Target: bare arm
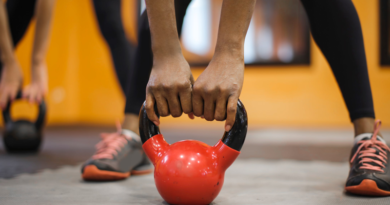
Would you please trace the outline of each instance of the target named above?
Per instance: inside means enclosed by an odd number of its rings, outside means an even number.
[[[149,119],[158,125],[159,121],[154,112],[154,104],[157,104],[159,115],[164,116],[171,115],[175,117],[181,116],[182,112],[189,114],[192,110],[191,94],[192,90],[193,78],[188,63],[184,58],[181,51],[179,39],[176,26],[175,10],[174,5],[174,0],[146,0],[146,4],[151,32],[153,56],[153,67],[146,91],[146,107]]]
[[[32,64],[38,64],[44,61],[45,61],[45,56],[46,56],[49,39],[49,32],[50,32],[53,13],[55,2],[55,0],[38,0],[36,6],[35,10],[36,22],[36,26],[34,40],[32,55]]]
[[[0,41],[1,61],[4,63],[15,61],[16,61],[16,59],[14,55],[13,46],[10,32],[8,22],[8,20],[5,7],[3,3],[1,3],[0,10]]]
[[[6,11],[4,4],[1,1],[0,10],[0,45],[1,61],[3,65],[0,84],[0,107],[4,108],[8,101],[8,99],[12,101],[15,97],[22,84],[22,75],[20,67],[14,54],[14,49],[10,32],[8,22]]]
[[[217,43],[214,56],[212,60],[204,72],[200,76],[194,84],[193,99],[193,111],[196,116],[200,116],[204,115],[205,119],[210,121],[215,119],[221,121],[226,118],[225,131],[229,131],[234,124],[237,105],[237,101],[240,95],[242,89],[244,73],[244,43],[247,30],[252,16],[255,0],[224,0],[223,3]]]
[[[49,36],[55,2],[55,0],[38,0],[35,8],[36,24],[32,55],[31,60],[31,84],[27,86],[23,93],[24,97],[29,99],[30,102],[40,102],[47,91],[47,70],[45,60],[46,55],[49,41]]]

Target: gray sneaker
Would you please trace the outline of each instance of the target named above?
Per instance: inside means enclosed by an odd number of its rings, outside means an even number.
[[[153,170],[153,166],[144,152],[142,148],[142,143],[138,139],[139,139],[138,135],[133,132],[126,130],[126,134],[119,131],[115,133],[105,133],[101,134],[103,140],[96,145],[97,152],[87,161],[86,161],[82,167],[82,179],[90,181],[106,181],[121,180],[133,175],[150,174]]]

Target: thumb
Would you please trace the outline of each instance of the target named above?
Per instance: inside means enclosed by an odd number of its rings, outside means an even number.
[[[234,124],[237,110],[237,104],[238,98],[236,97],[231,96],[228,100],[227,109],[227,117],[225,123],[225,132],[226,132],[230,131]]]
[[[145,107],[147,114],[148,118],[157,126],[159,126],[160,122],[159,119],[156,114],[154,109],[155,101],[155,100],[152,94],[148,94],[147,92],[146,97],[146,103]]]

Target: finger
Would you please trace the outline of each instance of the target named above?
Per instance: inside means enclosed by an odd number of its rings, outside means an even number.
[[[215,103],[214,99],[210,97],[206,97],[204,101],[204,112],[203,114],[206,120],[209,121],[213,121],[214,119],[215,107]]]
[[[194,114],[192,113],[188,113],[188,117],[193,120],[194,118],[195,120]]]
[[[169,110],[170,114],[174,117],[180,117],[182,114],[182,110],[181,105],[179,101],[179,97],[173,93],[168,97],[167,101],[168,99]]]
[[[160,122],[159,119],[156,114],[154,108],[155,100],[153,96],[154,95],[148,94],[146,96],[146,102],[145,107],[147,114],[148,118],[157,126],[159,126]]]
[[[37,93],[36,100],[36,101],[39,105],[42,101],[44,97],[45,93],[46,92],[42,89],[39,89]]]
[[[2,109],[4,109],[7,103],[8,98],[8,94],[6,90],[4,90],[1,92],[0,99],[0,105]]]
[[[189,86],[189,88],[179,93],[180,100],[182,111],[187,114],[192,113],[192,90]]]
[[[215,113],[214,116],[217,121],[221,121],[225,120],[226,116],[227,102],[227,97],[219,97],[217,100],[215,109]]]
[[[43,96],[43,94],[44,93],[40,92],[38,94],[37,92],[36,99],[35,97],[37,104],[40,104],[42,100]]]
[[[225,124],[225,131],[228,132],[233,127],[235,120],[237,108],[237,104],[238,98],[236,97],[231,96],[228,100],[227,107],[227,116]]]
[[[164,117],[169,115],[170,113],[170,112],[166,98],[165,98],[159,94],[156,94],[154,97],[156,105],[157,103],[157,108],[159,115]]]
[[[11,89],[9,93],[9,100],[12,102],[15,100],[18,92],[18,90],[16,87],[15,89]]]
[[[200,94],[196,93],[193,90],[192,97],[192,106],[193,114],[198,117],[202,116],[203,114],[203,105],[204,107],[203,99]]]
[[[30,92],[30,88],[28,85],[24,90],[23,88],[22,95],[23,100],[24,99],[28,99],[28,97]]]
[[[31,104],[35,103],[36,91],[35,89],[32,89],[30,90],[31,92],[28,97],[29,100],[28,100],[30,104]]]

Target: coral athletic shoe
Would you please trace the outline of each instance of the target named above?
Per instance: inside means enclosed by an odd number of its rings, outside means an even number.
[[[350,193],[362,195],[375,196],[390,196],[390,149],[382,138],[378,134],[381,123],[380,119],[375,122],[374,134],[366,133],[359,135],[355,138],[355,144],[352,150],[350,165],[351,169],[346,183],[345,190]]]
[[[142,144],[139,139],[139,136],[130,130],[122,130],[121,132],[111,133],[102,133],[102,141],[96,145],[97,151],[82,167],[82,177],[84,180],[95,181],[109,181],[125,179],[131,175],[139,175],[151,173],[153,171],[153,167],[142,148]],[[118,130],[121,130],[119,125]]]

